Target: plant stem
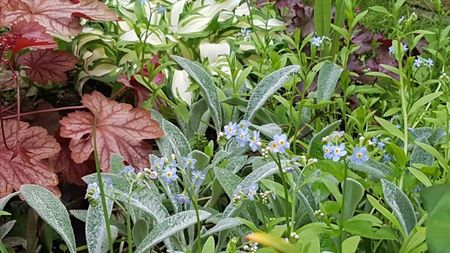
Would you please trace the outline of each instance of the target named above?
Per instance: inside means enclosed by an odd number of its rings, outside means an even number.
[[[275,158],[271,152],[270,154],[272,158],[275,162],[276,163],[279,170],[280,175],[282,182],[284,190],[285,200],[285,215],[287,229],[288,235],[289,237],[291,233],[290,219],[289,210],[290,210],[289,205],[289,194],[286,179],[281,163],[281,161],[279,153],[278,152],[276,157]]]
[[[348,167],[346,162],[345,161],[344,175],[343,188],[342,193],[343,191],[342,197],[341,210],[339,226],[339,252],[342,253],[343,253],[342,245],[344,240],[344,237],[343,228],[345,216],[344,217],[345,205],[346,187],[347,171]]]
[[[187,192],[192,203],[196,214],[197,224],[197,252],[199,252],[200,251],[202,247],[201,240],[201,222],[199,213],[198,204],[196,200],[194,198],[190,190],[188,188]]]
[[[99,183],[100,192],[102,207],[105,223],[107,235],[109,247],[111,253],[114,253],[113,242],[111,234],[111,232],[109,216],[107,208],[104,186],[101,173],[100,165],[97,148],[96,135],[97,115],[94,115],[93,134],[94,155],[95,165],[96,169],[97,179]]]
[[[70,106],[66,107],[56,108],[51,109],[39,110],[30,112],[20,113],[20,116],[26,116],[43,113],[56,112],[66,110],[73,110],[82,109],[86,109],[86,107],[84,106]],[[15,115],[6,116],[2,118],[3,120],[15,118],[17,117],[17,114]]]

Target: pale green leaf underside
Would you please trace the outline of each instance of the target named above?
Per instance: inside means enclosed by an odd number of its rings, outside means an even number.
[[[40,217],[50,225],[62,238],[66,242],[68,250],[72,253],[76,253],[76,246],[74,233],[71,224],[68,211],[60,200],[55,197],[50,191],[42,187],[35,185],[22,185],[20,190],[22,195],[28,204],[38,213]]]

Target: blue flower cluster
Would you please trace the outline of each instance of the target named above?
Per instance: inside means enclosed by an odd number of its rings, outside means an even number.
[[[260,134],[260,132],[256,130],[251,131],[249,128],[250,124],[247,120],[243,120],[238,123],[233,122],[229,122],[224,128],[224,133],[219,133],[219,137],[224,136],[228,140],[234,138],[240,147],[248,146],[253,152],[260,150],[263,156],[268,152],[277,153],[283,154],[290,146],[290,143],[287,138],[285,134],[274,135],[272,141],[269,142],[268,146],[264,149],[261,148],[262,144]]]
[[[426,59],[420,56],[418,56],[414,61],[413,65],[415,68],[419,68],[423,66],[425,66],[429,68],[432,68],[434,64],[434,61],[430,58],[428,58]]]
[[[158,158],[153,159],[151,164],[150,172],[155,172],[159,171],[161,173],[161,177],[166,183],[170,184],[177,181],[179,178],[178,173],[179,168],[190,175],[191,180],[196,187],[200,186],[204,181],[206,176],[204,172],[196,169],[197,160],[190,155],[181,158],[179,163],[176,159],[176,157],[173,153],[169,158],[164,157]]]
[[[344,136],[344,132],[334,131],[331,135],[324,137],[323,140],[327,144],[324,144],[322,148],[324,153],[324,158],[329,160],[338,161],[347,155],[345,144],[340,141]],[[368,151],[366,147],[354,147],[352,151],[352,155],[349,157],[350,161],[356,164],[360,165],[369,160],[369,156]],[[372,139],[372,143],[374,141],[379,145],[384,148],[384,143],[374,139]],[[362,138],[361,142],[362,144],[362,140],[365,138]]]
[[[258,150],[261,146],[260,132],[255,130],[253,131],[249,130],[250,122],[243,120],[238,123],[231,122],[224,127],[224,134],[227,140],[228,140],[234,137],[239,145],[240,147],[244,147],[248,145],[250,149],[254,152]]]

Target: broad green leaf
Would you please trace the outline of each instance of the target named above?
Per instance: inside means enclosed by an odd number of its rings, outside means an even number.
[[[225,191],[229,198],[232,198],[235,190],[236,190],[237,186],[242,182],[242,179],[228,170],[217,167],[214,168],[215,177],[218,181],[219,183]]]
[[[210,157],[204,153],[198,150],[194,150],[188,155],[191,155],[196,161],[195,168],[198,169],[202,170],[206,168],[208,166],[210,159]]]
[[[20,192],[15,192],[13,193],[12,193],[0,199],[0,210],[3,210],[9,200],[16,196],[20,194]]]
[[[423,205],[426,211],[430,214],[434,209],[438,202],[441,200],[442,196],[446,195],[450,190],[450,184],[438,184],[440,185],[435,185],[431,187],[424,188],[421,192],[421,198],[423,202]]]
[[[252,125],[253,127],[254,128],[259,131],[264,135],[269,138],[273,138],[274,135],[278,135],[282,133],[282,129],[279,126],[279,125],[273,123],[269,123],[269,124],[262,125],[260,126],[256,125]]]
[[[197,222],[196,214],[194,210],[190,210],[174,214],[173,216],[168,217],[155,226],[142,242],[137,248],[135,252],[139,253],[143,253],[149,251],[154,246],[158,243],[179,232],[183,230],[192,225],[196,224]],[[211,214],[205,211],[200,210],[199,213],[200,222],[204,220],[211,216]]]
[[[347,219],[353,216],[353,214],[364,193],[364,187],[357,181],[351,178],[347,178],[346,181],[345,186],[345,190],[343,194],[345,198],[344,205],[344,219]]]
[[[355,220],[352,218],[346,221],[345,221],[344,225],[343,230],[351,234],[360,236],[366,238],[378,240],[397,240],[397,236],[396,232],[393,228],[385,227],[378,227],[382,225],[374,226],[371,221],[365,220]]]
[[[292,244],[287,243],[286,241],[278,237],[273,236],[273,235],[261,232],[256,232],[258,233],[253,233],[247,236],[247,240],[249,240],[257,242],[265,246],[270,247],[280,252],[287,253],[298,253],[299,249]]]
[[[339,125],[341,121],[339,120],[337,121],[332,123],[328,125],[319,132],[313,136],[308,147],[308,155],[315,158],[323,158],[323,152],[322,147],[324,143],[322,142],[322,138],[323,138],[331,134]]]
[[[220,103],[216,89],[216,86],[212,78],[208,72],[201,66],[197,63],[192,62],[182,57],[173,55],[171,57],[197,82],[200,88],[202,95],[205,99],[212,116],[214,123],[216,129],[222,129],[222,119]]]
[[[427,191],[422,192],[422,198],[425,202],[425,200],[430,198],[429,202],[432,202],[436,204],[429,203],[425,205],[426,208],[429,215],[427,219],[427,226],[426,235],[429,252],[448,252],[450,245],[448,230],[448,224],[450,224],[450,189],[449,184],[441,187]],[[433,188],[437,186],[433,186]]]
[[[314,28],[317,35],[322,36],[329,36],[329,33],[331,28],[330,24],[332,19],[331,18],[331,0],[323,0],[321,1],[316,1],[314,7]]]
[[[260,82],[251,92],[251,94],[243,119],[251,121],[258,109],[260,109],[271,96],[280,88],[291,78],[291,74],[300,72],[300,66],[296,65],[292,65],[283,68],[274,72],[263,78]]]
[[[419,146],[426,151],[432,155],[437,159],[439,163],[443,168],[448,169],[448,166],[445,159],[440,152],[430,145],[419,141],[415,141],[415,144]]]
[[[357,164],[349,160],[348,165],[352,170],[360,171],[368,174],[368,175],[373,177],[377,179],[385,178],[386,176],[390,174],[391,171],[389,167],[382,163],[373,160],[369,160],[364,162],[361,164]]]
[[[412,205],[408,197],[404,194],[402,190],[395,185],[388,181],[383,179],[381,179],[384,196],[386,202],[391,208],[398,219],[402,227],[408,236],[412,230],[415,226],[417,222],[417,219]]]
[[[427,252],[426,237],[426,231],[427,229],[423,227],[416,227],[408,237],[402,244],[402,246],[399,251],[399,253],[418,253]],[[431,252],[436,252],[434,251],[428,251]]]
[[[216,225],[204,233],[202,236],[203,237],[211,236],[212,235],[222,231],[234,228],[243,224],[239,218],[227,218],[219,220],[219,221]]]
[[[68,212],[62,202],[58,199],[48,190],[40,186],[34,185],[22,185],[20,189],[21,194],[29,205],[38,213],[40,217],[50,225],[62,238],[65,242],[70,253],[76,253],[76,245],[74,233],[71,224]]]
[[[139,219],[134,225],[132,231],[133,236],[133,240],[137,246],[138,245],[143,241],[143,240],[148,233],[149,228],[146,220],[142,219]]]
[[[86,218],[85,235],[86,233],[86,242],[88,249],[89,253],[100,253],[108,251],[108,241],[105,220],[103,213],[102,204],[98,203],[94,205],[89,205]],[[107,197],[107,212],[110,217],[113,205],[113,200]]]
[[[375,116],[376,121],[389,133],[387,134],[391,134],[400,139],[404,141],[404,137],[402,132],[395,126],[393,124],[386,120]]]
[[[394,157],[398,165],[403,168],[404,167],[406,166],[407,162],[407,158],[404,152],[400,147],[393,143],[387,143],[387,147],[386,148]]]
[[[356,252],[357,249],[361,238],[360,236],[354,236],[347,238],[342,244],[342,252],[348,253],[352,253]]]
[[[202,253],[215,253],[215,241],[213,236],[210,236],[207,240],[203,246],[202,251]]]
[[[443,92],[436,92],[424,96],[417,100],[411,107],[408,112],[408,116],[409,115],[418,111],[418,109],[430,102],[437,98],[443,94]]]
[[[319,74],[317,84],[317,101],[320,102],[325,100],[329,100],[332,96],[336,88],[337,83],[343,70],[343,69],[334,63],[327,62],[322,65]]]

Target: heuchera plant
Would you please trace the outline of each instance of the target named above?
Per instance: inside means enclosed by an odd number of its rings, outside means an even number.
[[[21,95],[24,89],[31,89],[34,84],[51,88],[53,84],[64,84],[68,79],[67,71],[75,70],[78,58],[69,52],[58,50],[53,35],[68,37],[75,36],[81,32],[80,18],[99,21],[112,21],[118,19],[117,15],[104,4],[96,0],[65,0],[49,1],[27,0],[0,0],[0,27],[10,28],[0,36],[0,55],[4,70],[11,78],[0,85],[1,88],[15,89],[16,102],[6,108],[0,103],[1,138],[0,145],[0,197],[20,189],[22,184],[36,184],[46,187],[59,196],[58,173],[67,182],[80,184],[80,178],[93,170],[92,154],[94,149],[92,132],[95,127],[98,151],[101,161],[100,165],[103,171],[109,171],[109,158],[111,153],[123,153],[126,162],[137,167],[148,167],[148,155],[151,151],[151,147],[145,140],[162,137],[163,133],[157,122],[152,119],[149,112],[124,103],[119,103],[97,92],[83,96],[80,106],[47,109],[22,113],[23,107]],[[33,126],[21,120],[23,115],[37,115],[71,109],[88,109],[89,111],[78,111],[70,113],[59,122],[63,127],[52,136],[43,126]],[[28,81],[28,85],[21,85],[21,79]]]

